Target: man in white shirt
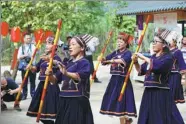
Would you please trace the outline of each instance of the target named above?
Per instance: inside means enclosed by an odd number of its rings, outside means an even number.
[[[85,43],[87,43],[86,56],[84,57],[88,60],[89,60],[91,69],[91,73],[93,76],[94,71],[93,56],[93,54],[96,50],[96,46],[100,45],[99,44],[99,39],[96,37],[90,36],[92,35],[85,34],[82,38],[84,39]],[[100,79],[99,81],[98,79],[96,75],[95,74],[94,81],[96,83],[101,83]]]
[[[181,50],[183,54],[183,57],[186,64],[186,37],[183,37]],[[186,95],[186,75],[183,75],[182,78],[182,83],[185,97]]]
[[[19,61],[22,59],[24,59],[26,62],[28,64],[35,49],[35,46],[32,42],[31,44],[32,39],[31,41],[31,35],[27,33],[27,34],[24,35],[24,44],[21,45],[18,51],[18,55],[17,57]],[[34,72],[29,71],[28,76],[28,77],[26,80],[23,87],[23,95],[22,100],[25,100],[27,98],[28,90],[27,86],[28,82],[28,79],[29,77],[30,83],[30,94],[32,98],[35,92],[35,87],[36,73]],[[22,81],[26,72],[26,66],[25,68],[21,70],[22,79]],[[36,61],[35,58],[32,64],[35,65],[36,63]]]

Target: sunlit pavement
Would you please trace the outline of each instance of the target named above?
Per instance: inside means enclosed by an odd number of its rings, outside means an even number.
[[[94,83],[91,88],[91,95],[90,100],[93,113],[94,117],[94,120],[95,124],[119,124],[119,118],[115,117],[105,116],[107,115],[101,115],[99,112],[102,100],[103,95],[107,86],[108,82],[110,78],[109,70],[109,66],[100,66],[99,70],[97,73],[97,77],[103,82],[101,83]],[[13,109],[13,102],[11,103],[6,103],[7,105],[8,109],[7,111],[3,111],[0,116],[0,124],[36,124],[36,118],[33,118],[26,116],[26,113],[31,100],[31,98],[29,95],[27,100],[21,101],[21,106],[22,110],[23,111],[19,112]],[[135,95],[137,111],[139,112],[139,110],[141,99],[144,89],[143,84],[138,82],[132,81]],[[184,120],[186,124],[186,103],[182,104],[179,104],[177,105],[184,119]],[[20,72],[19,72],[16,79],[16,82],[20,84],[21,80]],[[2,67],[2,72],[6,69],[7,69],[11,68],[6,66]],[[137,118],[133,118],[133,124],[137,124]],[[36,82],[38,83],[39,81],[37,80]]]

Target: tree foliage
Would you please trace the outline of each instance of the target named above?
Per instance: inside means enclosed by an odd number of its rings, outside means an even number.
[[[123,17],[122,20],[117,18],[116,11],[119,9],[127,6],[127,3],[124,1],[118,0],[114,2],[106,1],[102,2],[94,1],[65,1],[61,2],[57,1],[32,1],[28,2],[12,1],[1,2],[2,10],[1,17],[2,15],[2,21],[5,21],[9,23],[10,27],[19,26],[23,31],[28,30],[34,31],[41,28],[45,30],[50,30],[55,32],[57,27],[57,20],[61,18],[63,22],[60,37],[63,41],[66,41],[66,36],[70,34],[73,35],[88,33],[93,35],[99,38],[101,43],[96,51],[95,57],[99,54],[108,36],[108,32],[112,29],[114,29],[114,35],[109,46],[108,46],[106,54],[112,52],[115,47],[117,34],[119,31],[126,32],[132,34],[134,30],[133,26],[135,22],[133,17]],[[13,45],[7,44],[12,50]],[[13,51],[10,51],[11,56]],[[3,40],[9,40],[7,38]]]
[[[66,2],[60,2],[56,1],[50,2],[49,1],[27,2],[11,1],[13,2],[6,1],[8,2],[3,2],[1,3],[2,7],[2,19],[3,21],[7,21],[10,25],[10,27],[19,26],[23,30],[30,26],[33,31],[37,29],[41,28],[45,30],[49,30],[56,31],[56,28],[57,20],[61,18],[63,22],[63,27],[62,29],[63,35],[65,31],[65,33],[72,32],[73,34],[84,33],[92,33],[93,31],[94,24],[98,23],[98,19],[99,17],[104,15],[103,7],[103,3],[101,2],[92,2],[94,1],[85,2],[81,1],[75,2],[70,1]]]

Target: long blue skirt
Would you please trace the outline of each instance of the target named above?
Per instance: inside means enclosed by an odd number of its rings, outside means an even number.
[[[102,103],[100,113],[103,114],[117,116],[119,117],[127,115],[128,116],[130,116],[137,117],[136,110],[135,101],[134,96],[133,89],[130,79],[128,82],[121,102],[118,102],[118,99],[123,85],[124,79],[124,77],[116,75],[112,75],[112,76],[106,90],[105,94],[104,94]]]
[[[178,109],[172,97],[169,89],[151,88],[145,88],[145,90],[142,98],[139,115],[138,122],[138,124],[184,124],[184,122]]]
[[[175,103],[185,103],[183,89],[181,82],[181,74],[177,73],[171,73],[169,77],[169,86],[171,90],[172,95],[174,99]]]
[[[92,111],[90,105],[89,99],[85,97],[81,96],[83,97],[60,97],[58,109],[57,116],[55,123],[56,124],[94,124]]]
[[[52,120],[56,118],[57,111],[57,107],[59,100],[59,94],[60,90],[58,84],[53,84],[53,85],[49,83],[48,84],[48,85],[45,98],[44,101],[43,108],[41,114],[41,119],[48,120]],[[37,115],[39,108],[41,98],[43,89],[44,87],[44,82],[40,82],[33,97],[27,112],[27,116],[36,117],[37,117]]]

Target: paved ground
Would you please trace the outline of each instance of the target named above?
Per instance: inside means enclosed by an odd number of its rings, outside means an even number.
[[[101,73],[99,70],[97,74],[97,75],[100,80],[102,80],[102,83],[100,84],[93,84],[91,88],[91,97],[90,99],[91,105],[93,112],[95,124],[104,124],[102,123],[109,124],[119,124],[119,119],[114,117],[111,117],[104,115],[99,114],[99,111],[101,103],[102,98],[110,77],[109,72],[109,68],[108,66],[104,67],[102,66],[100,67]],[[8,109],[7,111],[3,111],[0,116],[0,124],[36,124],[35,118],[28,117],[26,116],[26,112],[30,103],[31,99],[30,95],[28,99],[21,102],[21,106],[22,110],[21,112],[17,112],[16,110],[13,110],[13,103],[7,103],[8,107]],[[134,90],[136,103],[137,110],[139,113],[139,110],[141,99],[142,94],[144,89],[143,84],[138,82],[132,81]],[[184,104],[179,104],[177,105],[186,123],[186,103]],[[18,75],[16,79],[17,82],[21,82],[20,72]],[[137,124],[137,118],[135,118],[133,124]],[[2,70],[8,69],[11,67],[3,67]]]

